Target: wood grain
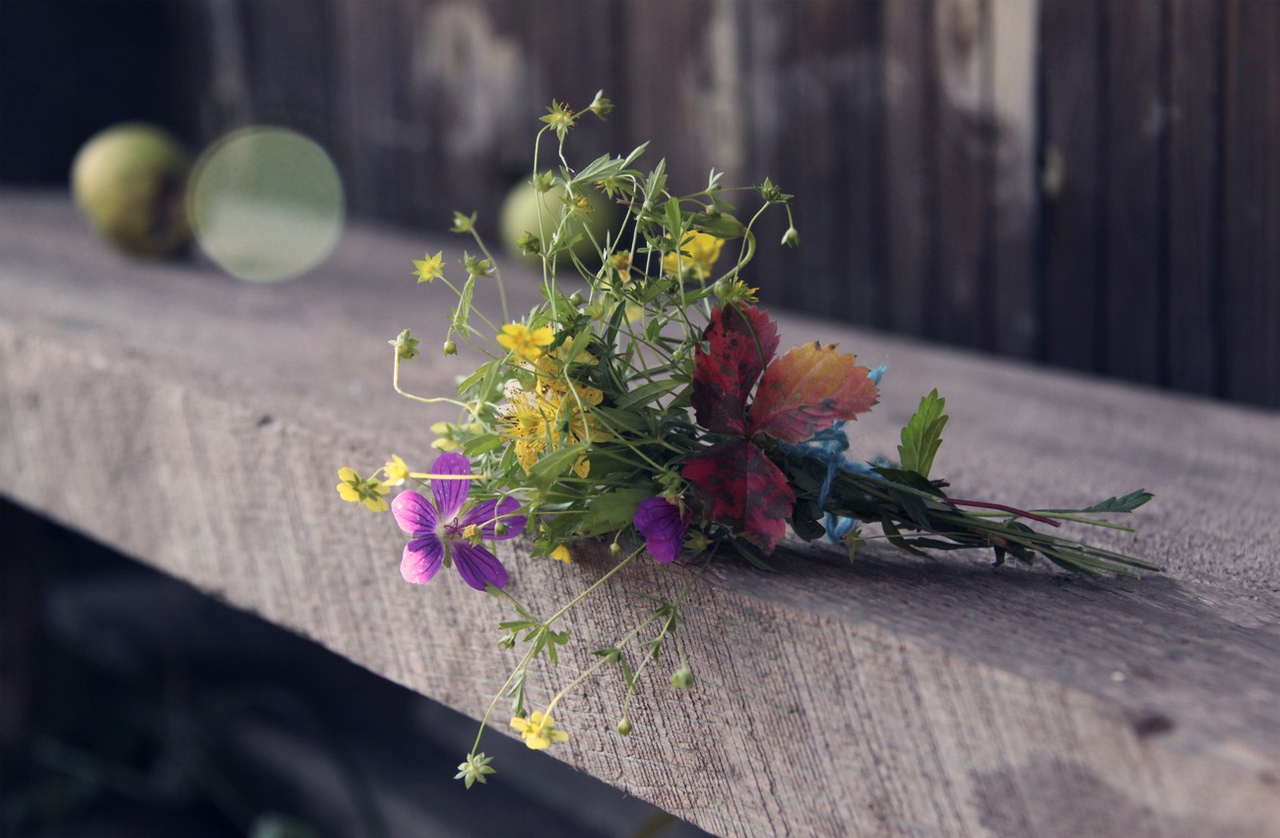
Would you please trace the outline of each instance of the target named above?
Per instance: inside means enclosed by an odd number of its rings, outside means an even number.
[[[823,547],[787,547],[775,557],[780,573],[765,574],[719,559],[696,590],[684,629],[698,686],[674,695],[657,678],[641,690],[631,738],[613,735],[621,687],[605,678],[567,701],[557,717],[574,737],[554,755],[720,835],[1276,835],[1280,811],[1280,571],[1273,554],[1280,537],[1280,419],[1274,414],[1029,368],[791,316],[779,317],[785,343],[818,338],[893,364],[880,406],[855,429],[854,456],[893,451],[897,429],[923,391],[940,385],[953,418],[936,469],[971,494],[1036,505],[1066,505],[1144,486],[1158,495],[1135,535],[1105,533],[1102,542],[1161,561],[1166,575],[1097,583],[955,557],[928,564],[873,545],[855,565]],[[375,467],[393,451],[415,464],[430,458],[428,425],[441,414],[391,394],[389,337],[411,325],[428,344],[446,309],[447,290],[411,283],[406,266],[437,240],[356,226],[324,267],[299,281],[269,287],[243,284],[188,264],[129,263],[100,248],[62,198],[0,194],[0,490],[6,497],[327,646],[370,669],[477,717],[512,662],[490,642],[502,608],[448,576],[421,588],[403,584],[396,571],[401,539],[388,519],[340,502],[333,490],[338,466]],[[571,621],[578,661],[616,636],[644,604],[632,591],[671,594],[694,570],[639,564]],[[570,567],[529,560],[517,543],[504,552],[517,591],[530,602],[555,602],[582,588],[608,562],[604,551],[584,547]],[[428,355],[406,368],[406,388],[441,393],[466,362]],[[513,306],[530,304],[537,289],[514,272]],[[548,673],[533,698],[544,702],[562,674]]]
[[[1124,378],[1152,383],[1160,382],[1164,344],[1164,301],[1162,291],[1162,256],[1163,146],[1168,120],[1162,85],[1162,4],[1157,0],[1135,0],[1105,7],[1106,125],[1103,152],[1106,192],[1106,231],[1104,239],[1105,372]]]
[[[895,331],[923,335],[928,314],[926,289],[932,269],[934,222],[932,208],[936,200],[936,164],[932,153],[936,107],[936,76],[930,65],[930,5],[924,2],[886,3],[883,9],[883,112],[885,189],[884,220],[886,278],[890,311],[886,323]]]
[[[1038,6],[1037,0],[993,0],[990,7],[991,59],[989,64],[992,158],[990,260],[993,318],[995,322],[994,346],[1001,353],[1024,358],[1036,358],[1040,340],[1040,280],[1035,259],[1040,190],[1037,163]]]
[[[989,90],[985,83],[990,59],[989,4],[980,0],[935,0],[933,16],[932,47],[937,77],[937,132],[935,144],[938,200],[935,227],[937,253],[929,288],[925,336],[988,349],[994,345],[995,324],[985,315],[991,298],[988,272],[989,194],[991,166]]]
[[[1280,406],[1280,234],[1280,155],[1275,154],[1280,142],[1280,7],[1272,3],[1239,1],[1226,4],[1226,73],[1224,78],[1222,252],[1222,303],[1224,354],[1222,368],[1224,395],[1270,406]]]
[[[1168,162],[1168,349],[1167,368],[1171,385],[1186,391],[1211,394],[1219,393],[1221,279],[1218,268],[1221,181],[1219,176],[1221,104],[1220,75],[1204,69],[1222,66],[1222,5],[1217,2],[1192,0],[1168,5],[1170,118]]]

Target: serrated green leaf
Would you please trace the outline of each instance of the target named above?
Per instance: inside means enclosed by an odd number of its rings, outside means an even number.
[[[1141,489],[1119,497],[1112,497],[1080,511],[1087,513],[1104,512],[1125,513],[1130,512],[1146,503],[1155,496],[1151,493]]]
[[[941,398],[936,388],[921,399],[918,409],[901,432],[902,443],[898,448],[903,469],[913,471],[927,478],[932,467],[934,458],[942,443],[941,434],[949,418],[942,412],[945,406],[945,398]]]

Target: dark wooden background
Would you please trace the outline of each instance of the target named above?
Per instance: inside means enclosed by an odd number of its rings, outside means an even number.
[[[581,159],[653,139],[648,163],[667,157],[676,190],[695,192],[715,165],[730,184],[749,185],[770,177],[795,196],[801,249],[763,248],[750,278],[769,302],[858,323],[1075,369],[1270,407],[1280,406],[1280,4],[1271,0],[484,0],[179,0],[169,11],[186,130],[201,142],[250,121],[292,125],[326,143],[345,174],[352,212],[433,231],[447,227],[453,210],[479,210],[490,231],[503,191],[526,172],[536,120],[552,97],[583,106],[600,87],[620,105],[606,125],[585,125],[574,142]],[[781,215],[764,229],[766,245],[782,236]]]

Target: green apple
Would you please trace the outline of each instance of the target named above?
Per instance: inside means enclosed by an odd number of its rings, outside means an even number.
[[[169,255],[188,242],[191,236],[185,205],[186,182],[191,165],[190,157],[182,144],[162,128],[144,123],[126,123],[107,128],[90,138],[77,153],[70,172],[73,198],[102,237],[123,252],[132,256],[157,257]]]
[[[525,256],[517,242],[527,233],[539,238],[544,250],[557,227],[564,202],[565,189],[558,185],[541,194],[528,180],[516,184],[509,192],[503,204],[499,219],[500,238],[508,252],[514,255]],[[605,236],[615,222],[617,214],[614,206],[604,194],[593,188],[587,188],[581,193],[591,207],[584,217],[569,220],[563,235],[570,239],[579,234],[584,234],[572,247],[572,251],[580,260],[590,263],[597,253],[591,238],[602,245]],[[568,259],[567,254],[561,253],[557,261]]]

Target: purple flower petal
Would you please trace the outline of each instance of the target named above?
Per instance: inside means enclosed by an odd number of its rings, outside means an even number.
[[[647,550],[659,562],[671,562],[676,559],[683,544],[690,523],[688,514],[681,515],[679,506],[661,497],[654,497],[641,502],[633,519],[633,523],[638,532],[645,537]]]
[[[391,504],[391,509],[396,522],[404,532],[415,536],[435,532],[438,518],[436,510],[418,491],[406,490],[397,495]]]
[[[470,481],[461,479],[431,480],[431,487],[439,516],[442,520],[449,521],[455,519],[468,497]],[[448,452],[438,456],[431,468],[431,474],[454,475],[471,475],[470,461],[464,455],[454,452]]]
[[[519,508],[519,502],[511,498],[503,498],[500,502],[496,499],[485,500],[464,514],[461,522],[461,526],[476,525],[481,526],[481,532],[486,539],[504,540],[512,538],[520,534],[526,525],[526,517],[512,514]],[[501,535],[495,534],[495,527],[499,517],[507,527],[507,531]]]
[[[501,589],[506,583],[507,575],[505,568],[497,558],[485,548],[473,545],[464,541],[457,541],[452,544],[452,553],[453,563],[466,583],[475,589],[483,591],[487,581]]]
[[[423,584],[430,580],[441,568],[445,550],[442,544],[433,533],[427,533],[411,541],[405,546],[400,568],[402,576],[406,581],[416,584]]]

